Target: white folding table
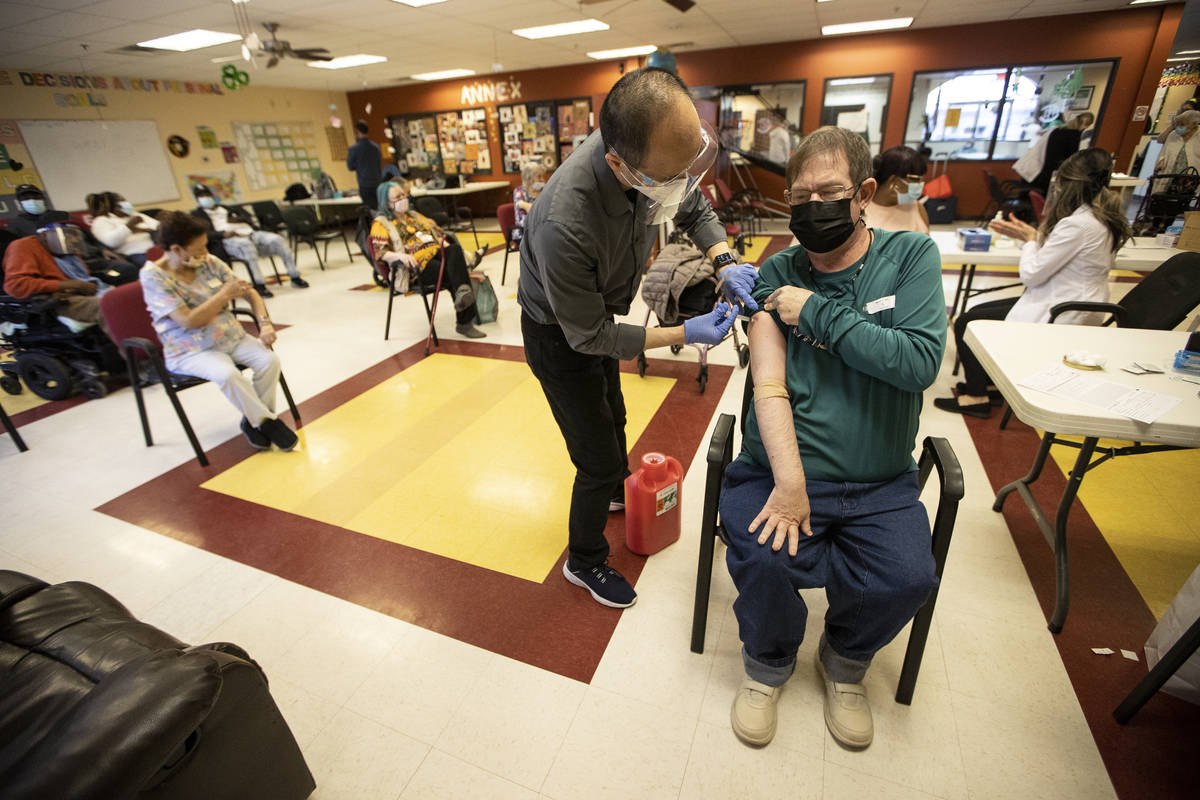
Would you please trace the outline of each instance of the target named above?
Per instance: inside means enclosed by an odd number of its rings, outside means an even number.
[[[1188,332],[1073,325],[976,320],[967,325],[964,339],[1014,413],[1022,422],[1045,432],[1030,473],[1000,489],[992,509],[1000,512],[1008,495],[1015,491],[1022,497],[1054,553],[1056,561],[1056,604],[1048,626],[1053,633],[1061,631],[1069,606],[1069,580],[1066,533],[1069,512],[1085,473],[1112,458],[1158,451],[1200,447],[1200,384],[1177,379],[1171,367],[1176,352],[1186,346]],[[1019,381],[1062,362],[1064,354],[1074,351],[1104,354],[1108,359],[1104,370],[1091,373],[1106,380],[1179,398],[1182,402],[1149,425],[1076,400],[1020,386]],[[1028,488],[1040,477],[1052,445],[1058,444],[1080,449],[1059,503],[1053,528]],[[1164,374],[1132,375],[1119,368],[1134,361],[1151,362],[1167,370]],[[1109,438],[1132,443],[1128,446],[1099,448],[1101,455],[1092,462],[1099,438]],[[1082,443],[1059,439],[1059,435],[1084,436]]]

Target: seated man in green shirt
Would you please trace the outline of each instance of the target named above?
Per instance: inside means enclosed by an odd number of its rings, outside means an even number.
[[[825,718],[832,735],[845,746],[863,748],[872,742],[873,726],[863,680],[874,654],[897,635],[921,606],[936,583],[927,513],[919,500],[913,453],[923,390],[933,383],[945,348],[946,318],[939,252],[929,236],[906,231],[890,232],[869,228],[863,212],[876,190],[868,148],[861,135],[827,126],[808,135],[790,157],[786,171],[792,230],[801,244],[770,257],[762,267],[752,295],[764,310],[752,317],[749,334],[755,399],[747,418],[742,451],[727,471],[719,510],[730,541],[726,560],[739,594],[735,604],[747,677],[735,697],[730,718],[735,732],[746,743],[762,746],[774,737],[778,694],[793,672],[808,613],[799,589],[824,587],[830,605],[817,651],[817,669],[825,683]]]

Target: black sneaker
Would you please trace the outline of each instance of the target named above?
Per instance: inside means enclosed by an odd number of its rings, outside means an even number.
[[[956,397],[948,398],[934,398],[934,406],[942,410],[982,419],[989,419],[991,412],[991,402],[964,405],[959,404]]]
[[[271,440],[259,429],[250,424],[247,418],[243,417],[240,424],[241,429],[246,439],[251,446],[258,450],[268,450],[271,446]]]
[[[260,429],[272,443],[284,451],[291,451],[298,442],[298,436],[284,423],[276,418],[267,418],[261,423]]]
[[[253,287],[262,298],[270,298],[274,296],[272,292],[267,287],[265,284],[253,284]]]
[[[636,602],[637,596],[632,587],[621,574],[606,562],[586,570],[574,570],[569,567],[569,563],[564,562],[563,575],[570,583],[586,589],[597,602],[605,606],[615,608],[625,608],[631,606]]]
[[[309,288],[310,284],[301,277],[292,277],[291,280],[292,285],[297,288]]]

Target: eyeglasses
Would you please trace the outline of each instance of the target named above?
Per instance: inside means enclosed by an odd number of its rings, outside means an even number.
[[[795,192],[790,189],[785,189],[783,194],[785,202],[789,205],[797,205],[811,201],[814,195],[824,202],[833,202],[856,194],[861,184],[855,186],[829,185],[813,189],[803,188]]]

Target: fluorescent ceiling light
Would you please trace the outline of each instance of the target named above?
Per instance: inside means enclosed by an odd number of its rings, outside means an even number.
[[[328,61],[312,61],[308,62],[308,66],[316,68],[329,69],[341,69],[384,62],[388,61],[387,57],[367,54],[356,54],[352,55],[339,57]]]
[[[471,76],[476,74],[474,70],[470,69],[451,69],[445,70],[411,75],[410,77],[417,80],[430,81],[452,78]]]
[[[833,1],[831,0],[817,0],[818,3],[829,2]]]
[[[1149,3],[1158,2],[1163,2],[1166,0],[1131,0],[1130,5]]]
[[[243,38],[238,34],[219,32],[202,29],[195,29],[186,32],[144,41],[136,43],[141,47],[182,52],[238,41]]]
[[[866,84],[873,83],[876,79],[873,77],[865,77],[861,78],[850,78],[834,79],[829,82],[831,86],[840,86]]]
[[[1185,57],[1169,58],[1165,60],[1168,62],[1187,62],[1200,60],[1194,57],[1187,56],[1189,57]]]
[[[397,2],[413,7],[421,7],[447,1],[445,0],[393,0],[393,2]]]
[[[645,45],[643,46],[636,46],[620,49],[605,50],[588,52],[587,56],[594,59],[602,60],[647,55],[652,53],[657,49],[657,45]]]
[[[1194,54],[1200,54],[1200,50],[1183,50],[1185,51],[1180,51],[1174,54],[1174,55],[1178,56]]]
[[[836,24],[822,26],[822,35],[833,35],[868,32],[909,27],[913,21],[913,17],[902,17],[904,18],[887,19],[853,23]]]
[[[569,22],[512,30],[513,34],[529,39],[539,39],[608,30],[610,26],[599,20],[591,18]]]

